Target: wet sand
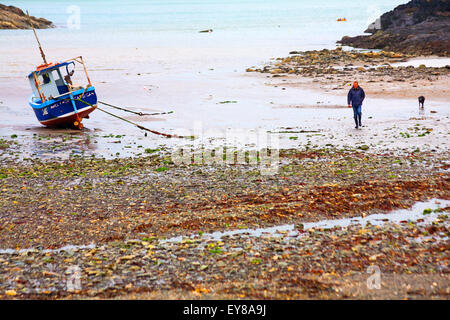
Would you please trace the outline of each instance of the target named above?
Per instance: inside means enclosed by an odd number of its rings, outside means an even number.
[[[120,61],[120,56],[131,53],[126,50],[118,51],[116,58],[98,59],[92,52],[86,59],[92,80],[96,86],[99,100],[144,112],[175,111],[170,115],[140,117],[104,107],[109,110],[147,127],[163,132],[172,133],[182,130],[193,131],[195,126],[200,126],[205,137],[216,141],[225,136],[227,128],[243,130],[242,140],[253,130],[260,129],[272,132],[283,131],[287,128],[295,128],[291,131],[312,130],[320,131],[322,135],[314,137],[315,144],[323,146],[330,143],[342,146],[372,143],[389,149],[406,147],[419,144],[431,149],[439,147],[446,143],[446,131],[448,127],[449,106],[447,96],[449,81],[448,75],[432,80],[415,80],[415,87],[407,81],[400,82],[368,76],[360,80],[368,95],[363,107],[363,123],[368,126],[357,132],[353,130],[352,110],[345,108],[348,87],[341,83],[337,86],[328,79],[315,79],[290,75],[282,78],[275,78],[262,74],[246,73],[245,69],[259,61],[249,61],[252,54],[241,61],[231,59],[223,61],[210,57],[202,63],[201,57],[174,57],[163,60],[163,54],[153,59],[154,52],[148,49],[135,50],[136,57],[125,66]],[[24,56],[15,64],[11,55],[6,65],[11,67],[0,79],[2,90],[0,98],[0,136],[7,138],[13,134],[17,135],[23,157],[55,157],[68,158],[71,153],[100,156],[108,158],[125,157],[141,154],[145,148],[172,147],[186,144],[184,140],[163,138],[154,135],[144,136],[144,132],[131,125],[97,111],[93,113],[91,119],[84,121],[86,129],[81,132],[50,130],[38,124],[31,109],[26,103],[29,90],[23,75],[28,72]],[[434,133],[443,133],[406,141],[389,138],[407,130],[417,119],[421,125],[435,128]],[[280,135],[281,148],[290,148],[308,143],[307,135],[299,135],[297,140],[289,139],[289,135]],[[418,110],[417,95],[426,95],[425,110]],[[74,49],[55,50],[54,55],[68,56]],[[67,134],[72,138],[59,149],[50,143],[59,144]],[[122,136],[121,143],[114,143],[110,136]],[[42,138],[37,147],[34,141],[36,136]],[[237,103],[222,103],[230,100]],[[352,75],[346,82],[354,80]],[[190,58],[195,63],[187,63]],[[104,57],[100,49],[99,56]]]

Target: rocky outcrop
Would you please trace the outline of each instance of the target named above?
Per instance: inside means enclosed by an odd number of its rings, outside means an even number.
[[[413,0],[408,3],[397,7],[393,10],[384,14],[368,27],[366,31],[372,34],[353,37],[345,36],[338,42],[343,45],[348,45],[354,47],[373,49],[380,49],[400,52],[417,55],[429,55],[433,54],[443,56],[448,56],[450,48],[450,1],[446,0]]]
[[[29,23],[27,15],[19,8],[12,6],[7,6],[0,3],[0,29],[31,29],[30,23]],[[33,16],[29,16],[35,29],[41,29],[54,27],[51,21],[49,21],[43,18],[37,18]]]

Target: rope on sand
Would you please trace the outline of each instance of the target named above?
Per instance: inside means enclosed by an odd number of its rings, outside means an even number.
[[[150,113],[146,113],[138,112],[124,108],[113,105],[102,101],[98,101],[98,103],[120,110],[127,112],[128,112],[139,115],[140,116],[155,115],[159,115],[170,114],[174,112],[172,111],[166,112]]]
[[[95,106],[85,101],[80,98],[79,98],[75,100],[77,100],[83,103],[99,110],[107,114],[124,121],[133,125],[137,127],[142,130],[147,131],[152,133],[170,138],[187,138],[191,139],[193,137],[189,136],[181,136],[159,132],[155,130],[152,130],[138,124],[126,119],[114,114],[102,109],[97,106]]]

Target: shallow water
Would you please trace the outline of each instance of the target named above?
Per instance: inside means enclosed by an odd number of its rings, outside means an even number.
[[[424,215],[423,209],[431,209],[433,210],[450,206],[450,200],[434,199],[424,202],[418,202],[408,209],[395,210],[387,213],[373,214],[363,217],[357,217],[338,219],[328,219],[315,222],[303,223],[303,231],[314,229],[331,229],[337,227],[345,228],[351,225],[365,225],[369,223],[373,225],[382,225],[386,223],[399,223],[403,221],[408,221],[416,222],[421,219],[420,224],[431,224],[443,212],[434,212]],[[220,241],[227,237],[239,236],[258,237],[280,237],[283,235],[291,237],[301,236],[294,224],[286,224],[272,227],[253,229],[239,229],[221,232],[205,233],[201,235],[193,235],[189,237],[178,236],[166,239],[160,241],[161,244],[169,244],[193,239],[204,242],[213,241]],[[88,249],[103,248],[103,246],[98,247],[93,243],[88,245],[69,245],[56,249],[49,249],[39,250],[38,248],[22,249],[0,249],[0,254],[25,254],[29,252],[55,253],[63,251],[68,252]],[[137,240],[127,240],[132,242]]]
[[[429,57],[425,58],[414,58],[405,62],[393,63],[392,65],[393,67],[400,66],[410,66],[417,67],[421,65],[425,65],[427,67],[444,67],[450,65],[450,58],[439,57],[431,58],[433,57]]]
[[[369,223],[373,225],[382,225],[386,223],[399,223],[402,221],[415,221],[423,219],[420,223],[429,224],[443,213],[437,212],[433,212],[424,216],[423,210],[428,208],[433,210],[439,208],[444,208],[450,206],[450,200],[445,200],[433,199],[428,201],[416,203],[412,208],[396,210],[388,213],[372,214],[365,217],[357,217],[338,219],[323,220],[316,222],[303,223],[303,230],[318,229],[331,229],[337,227],[343,228],[352,225],[365,225]],[[251,237],[279,237],[284,234],[293,237],[301,235],[296,229],[294,224],[283,225],[265,228],[251,229],[245,229],[233,230],[222,232],[205,233],[200,237],[191,235],[191,239],[198,238],[204,241],[219,241],[226,237],[231,237],[239,235],[243,235]],[[180,236],[164,240],[161,242],[179,242],[186,238]]]

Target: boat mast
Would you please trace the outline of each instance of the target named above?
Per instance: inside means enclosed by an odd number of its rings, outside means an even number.
[[[39,47],[42,58],[43,58],[44,64],[47,64],[46,58],[42,48],[36,32],[34,28],[28,12],[28,10],[26,11],[29,23],[32,28],[36,39]]]

